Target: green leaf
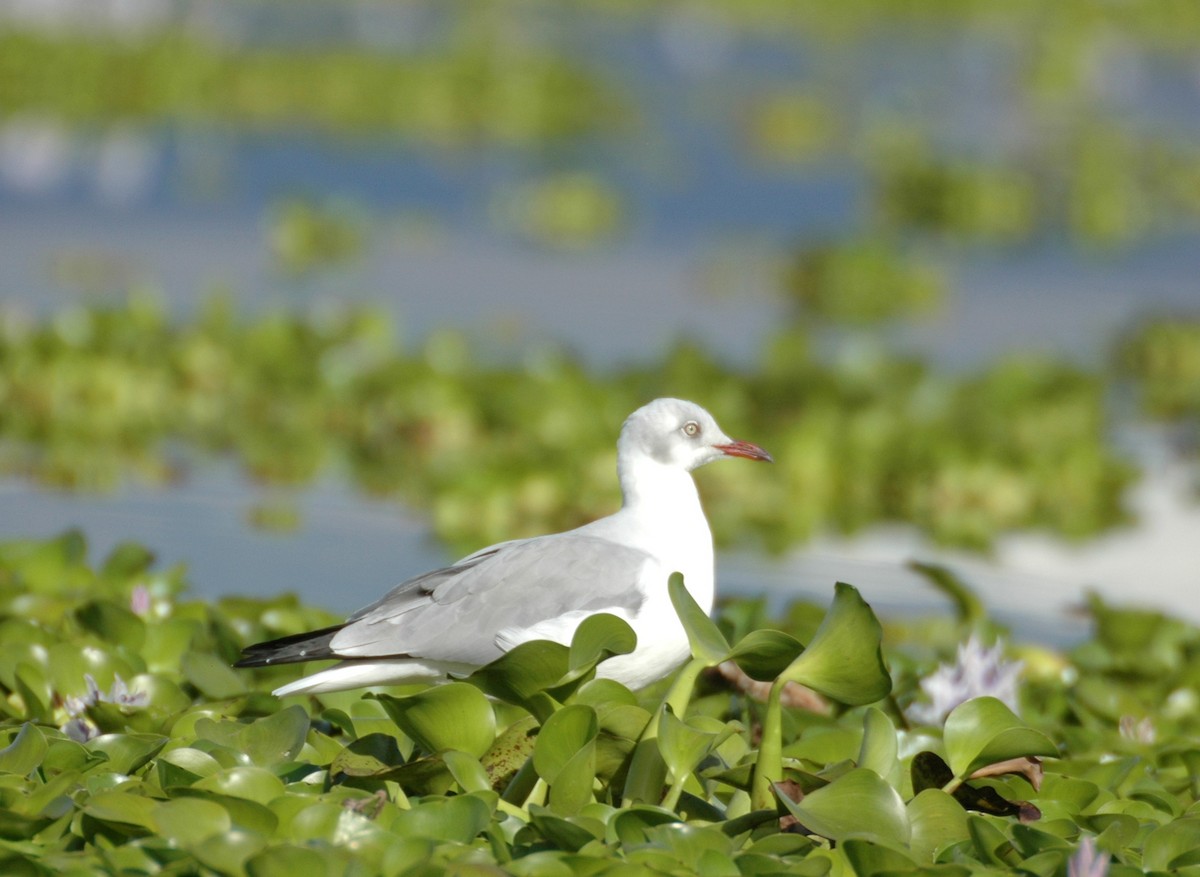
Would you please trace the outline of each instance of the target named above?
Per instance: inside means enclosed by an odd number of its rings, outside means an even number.
[[[825,786],[807,794],[798,802],[793,802],[787,795],[777,792],[778,798],[798,821],[814,833],[837,841],[858,838],[886,845],[907,845],[912,831],[904,804],[895,790],[877,774],[864,768],[855,768]]]
[[[265,805],[284,793],[284,784],[276,775],[266,768],[253,766],[239,766],[226,769],[197,781],[192,787],[220,793],[231,797],[248,799]]]
[[[410,696],[399,698],[381,694],[368,695],[382,704],[390,717],[407,735],[429,752],[434,753],[447,749],[460,750],[478,758],[488,751],[495,738],[496,729],[495,714],[485,695],[475,686],[459,681],[431,688]]]
[[[880,710],[873,707],[867,709],[864,715],[864,733],[856,765],[872,770],[883,777],[888,777],[895,766],[898,750],[896,730],[891,720]]]
[[[368,777],[389,775],[405,762],[394,734],[372,733],[351,741],[334,758],[328,767],[330,776],[336,778],[342,775],[353,777]]]
[[[154,813],[159,803],[144,796],[122,791],[106,791],[92,795],[83,808],[84,812],[93,818],[103,822],[112,822],[138,826],[156,831]]]
[[[729,655],[751,678],[762,681],[772,681],[788,667],[804,650],[803,645],[795,638],[781,631],[769,629],[758,629],[750,632],[735,645]]]
[[[564,767],[581,749],[594,741],[598,732],[599,724],[595,711],[590,707],[582,705],[569,705],[556,712],[543,726],[537,737],[533,752],[533,763],[538,775],[548,783],[553,784]]]
[[[418,805],[409,810],[402,810],[397,813],[391,830],[403,836],[410,836],[462,843],[468,843],[486,829],[491,820],[492,810],[484,800],[475,794],[466,794],[445,798],[424,800]]]
[[[595,741],[599,726],[598,718],[591,707],[580,705],[568,705],[559,710],[547,720],[537,738],[533,753],[533,765],[539,776],[550,785],[550,806],[556,812],[563,815],[576,813],[592,799],[592,787],[595,775]]]
[[[232,821],[227,811],[218,804],[206,800],[190,798],[181,798],[160,803],[150,814],[155,831],[175,843],[185,848],[215,834],[228,832],[232,826]]]
[[[578,823],[557,815],[545,808],[534,805],[530,805],[529,810],[531,821],[540,833],[557,848],[575,852],[587,844],[598,839],[596,834]],[[599,839],[603,839],[602,833]]]
[[[568,655],[568,679],[578,678],[609,657],[632,653],[638,644],[636,634],[625,620],[609,613],[597,613],[584,619],[574,633]]]
[[[309,847],[289,845],[281,845],[268,848],[248,859],[245,863],[246,873],[252,877],[299,877],[303,875],[324,875],[330,873],[322,853]]]
[[[1157,828],[1146,838],[1141,866],[1148,871],[1168,871],[1190,866],[1200,865],[1200,816],[1187,816],[1168,823]]]
[[[567,675],[569,667],[569,649],[561,644],[542,640],[537,640],[519,644],[496,660],[475,671],[467,680],[495,698],[523,707],[544,722],[557,706],[544,691],[554,686]]]
[[[1021,756],[1057,756],[1058,752],[1052,741],[1040,732],[1024,726],[1016,715],[998,699],[991,697],[980,697],[968,701],[955,708],[947,718],[944,730],[944,740],[948,756],[948,762],[957,779],[962,780],[981,767]]]
[[[957,575],[946,566],[913,560],[908,563],[909,568],[920,575],[952,601],[959,623],[975,627],[987,618],[986,607],[970,587]]]
[[[492,788],[491,782],[487,773],[477,758],[466,753],[454,750],[445,750],[441,755],[443,761],[458,784],[465,792],[486,791]]]
[[[132,774],[147,763],[167,744],[168,738],[159,735],[139,734],[107,734],[94,738],[83,745],[92,752],[101,752],[108,756],[108,766],[112,771],[122,774]]]
[[[18,776],[26,776],[41,764],[48,750],[48,744],[42,730],[32,723],[25,722],[9,744],[0,751],[0,773],[14,774]]]
[[[710,720],[716,727],[704,730],[696,725],[705,718],[700,716],[687,721],[679,719],[668,709],[662,709],[659,718],[657,739],[672,782],[679,781],[692,771],[708,753],[733,732],[726,724],[714,719]]]
[[[914,870],[916,864],[908,855],[894,848],[859,838],[850,838],[843,843],[842,848],[857,875],[872,875],[884,872],[902,872]]]
[[[246,753],[255,764],[265,766],[293,760],[303,747],[310,727],[310,721],[305,709],[297,704],[256,720],[243,728],[238,735],[241,750]]]
[[[267,845],[267,839],[259,835],[239,830],[234,830],[226,833],[209,837],[193,846],[191,851],[200,863],[217,874],[240,874],[248,860],[263,850]]]
[[[730,652],[730,646],[717,626],[693,598],[687,589],[682,574],[675,571],[668,579],[668,592],[673,606],[686,632],[693,656],[711,666],[718,664],[727,659]]]
[[[925,789],[906,805],[912,830],[910,846],[914,856],[923,864],[930,864],[934,862],[939,852],[952,844],[968,839],[967,813],[952,796],[939,789]]]
[[[887,696],[891,689],[891,679],[883,663],[881,648],[882,629],[873,612],[854,587],[837,582],[832,605],[805,651],[785,669],[780,678],[800,683],[844,704],[853,705],[873,703]]]

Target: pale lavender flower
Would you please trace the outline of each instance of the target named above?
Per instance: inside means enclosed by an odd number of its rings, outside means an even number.
[[[1119,720],[1118,729],[1121,736],[1126,739],[1139,743],[1149,745],[1154,743],[1156,739],[1156,729],[1152,720],[1146,716],[1139,721],[1128,715],[1124,715]]]
[[[111,703],[126,708],[138,708],[146,706],[149,702],[149,696],[147,692],[131,691],[120,675],[115,675],[113,684],[106,696],[102,692],[99,696],[101,701]]]
[[[87,718],[72,718],[60,728],[70,739],[80,743],[85,743],[99,735],[99,728]]]
[[[1095,839],[1091,836],[1085,836],[1081,841],[1079,846],[1067,862],[1067,877],[1106,877],[1111,860],[1108,854],[1099,852],[1096,846]]]
[[[130,597],[130,610],[135,614],[144,618],[149,612],[152,605],[151,595],[149,589],[144,585],[138,584],[132,591]]]
[[[149,693],[132,691],[119,675],[114,675],[114,682],[107,693],[100,690],[91,674],[85,674],[84,678],[87,689],[83,695],[69,695],[63,699],[63,709],[70,718],[60,729],[77,742],[85,742],[99,735],[99,728],[86,716],[87,710],[99,703],[110,703],[125,709],[133,709],[146,706],[149,702]]]
[[[1018,707],[1018,681],[1024,662],[1010,662],[1003,659],[1003,641],[998,641],[990,648],[985,647],[974,633],[967,641],[959,645],[956,662],[952,665],[943,664],[933,673],[921,681],[920,686],[930,703],[914,704],[908,711],[917,722],[939,725],[955,707],[975,697],[990,696],[999,699],[1015,712]]]

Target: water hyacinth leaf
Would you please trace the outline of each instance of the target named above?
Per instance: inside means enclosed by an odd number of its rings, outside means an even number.
[[[796,639],[790,635],[781,631],[769,629],[752,630],[734,646],[729,655],[747,675],[756,680],[763,681],[771,681],[783,672],[804,651],[804,646]]]
[[[486,791],[492,788],[490,779],[479,759],[466,753],[454,750],[447,750],[441,753],[441,757],[454,779],[465,792]]]
[[[1200,816],[1187,816],[1156,828],[1146,839],[1142,863],[1143,868],[1149,871],[1168,871],[1200,865]]]
[[[468,843],[487,828],[492,816],[492,808],[477,794],[465,794],[445,798],[426,800],[408,810],[398,811],[392,826],[392,831],[403,836],[409,836],[462,843]]]
[[[568,653],[568,673],[565,682],[584,674],[609,657],[631,653],[637,646],[637,635],[625,620],[609,613],[597,613],[584,619],[574,633]]]
[[[682,573],[674,572],[668,579],[668,592],[673,606],[686,632],[693,656],[710,667],[726,660],[730,652],[729,644],[717,626],[695,600],[687,589]]]
[[[536,735],[539,728],[537,721],[533,716],[527,716],[510,725],[501,732],[487,752],[481,757],[480,762],[493,786],[497,788],[505,786],[527,761],[532,753],[536,740]]]
[[[558,848],[575,853],[585,845],[597,839],[603,839],[603,832],[598,836],[592,831],[572,819],[562,817],[543,807],[531,804],[529,811],[531,821],[539,833]]]
[[[913,854],[920,863],[931,864],[943,849],[955,843],[968,839],[967,813],[953,797],[941,790],[930,788],[920,792],[906,805],[912,830],[910,845]]]
[[[333,760],[328,767],[331,778],[343,775],[353,777],[367,777],[388,775],[405,762],[394,735],[389,734],[372,733],[351,741]]]
[[[252,762],[259,765],[268,765],[293,759],[302,749],[310,727],[310,719],[302,706],[294,705],[257,720],[242,728],[237,735],[241,750],[247,754]]]
[[[881,648],[882,629],[873,612],[854,587],[844,583],[836,583],[832,605],[808,646],[781,674],[781,679],[800,683],[832,699],[848,705],[861,705],[879,701],[891,691],[892,681],[883,663]]]
[[[180,798],[159,803],[151,813],[151,818],[156,831],[173,842],[185,848],[215,834],[228,832],[232,826],[232,821],[227,811],[217,803],[196,798]]]
[[[617,841],[628,846],[645,844],[651,841],[651,831],[659,825],[678,823],[679,815],[670,810],[645,804],[639,804],[619,812],[609,821],[605,838],[611,843]]]
[[[132,825],[156,831],[153,815],[160,803],[144,796],[124,791],[106,791],[92,795],[83,808],[85,814],[101,822]]]
[[[371,696],[382,704],[390,717],[401,730],[426,750],[433,753],[448,749],[460,750],[478,758],[490,748],[495,738],[495,714],[486,696],[475,686],[460,682],[453,682],[428,689],[406,697],[394,697],[380,694]]]
[[[871,875],[886,872],[900,872],[911,871],[916,867],[916,863],[909,855],[892,847],[858,838],[848,838],[842,845],[843,852],[853,868],[855,873],[861,875]]]
[[[538,775],[551,784],[555,783],[558,773],[579,750],[595,739],[599,728],[598,716],[591,707],[583,705],[569,705],[556,712],[543,726],[536,739],[533,754],[534,765]]]
[[[322,875],[332,873],[327,866],[327,861],[323,856],[328,850],[319,851],[315,849],[302,846],[281,845],[271,847],[256,854],[245,861],[244,866],[246,873],[255,877],[300,877],[300,875]]]
[[[279,826],[281,817],[273,808],[278,802],[288,800],[284,797],[277,797],[271,800],[271,806],[243,797],[236,797],[214,791],[192,787],[175,789],[172,798],[177,799],[187,798],[207,801],[219,805],[228,813],[234,828],[249,831],[267,837],[274,836]]]
[[[77,622],[83,630],[87,631],[107,642],[120,644],[132,652],[139,652],[145,640],[146,626],[142,619],[127,609],[105,600],[96,600],[85,604],[76,609],[74,613]]]
[[[777,797],[800,823],[814,833],[838,841],[854,837],[886,845],[905,845],[910,841],[911,829],[903,801],[895,790],[875,772],[862,768],[854,768],[827,785],[808,793],[797,803],[777,789]]]
[[[1025,756],[1057,756],[1057,748],[1045,734],[1023,725],[1019,718],[1002,702],[993,697],[978,697],[959,705],[947,717],[944,730],[944,739],[949,765],[956,778],[961,780],[981,767],[1014,758]]]
[[[194,845],[191,851],[199,863],[219,874],[243,874],[245,864],[249,859],[262,851],[269,844],[266,838],[256,834],[240,830],[234,830],[227,833],[211,836]]]
[[[705,717],[683,720],[676,717],[670,709],[662,709],[658,724],[658,744],[672,781],[678,782],[689,774],[711,750],[734,731],[727,725],[714,719],[715,728],[703,729],[698,726]]]
[[[84,745],[91,751],[108,755],[108,768],[120,774],[132,774],[150,761],[168,743],[168,738],[160,735],[142,734],[104,734],[89,741]]]
[[[994,824],[981,816],[967,815],[967,827],[969,836],[979,857],[986,863],[1000,867],[1013,867],[1019,862],[1020,856],[1007,836]]]
[[[864,726],[863,737],[857,761],[858,766],[872,770],[883,777],[888,777],[895,766],[898,748],[896,730],[890,718],[877,708],[871,707],[864,714]]]
[[[524,707],[544,722],[556,707],[544,692],[555,685],[566,676],[569,668],[569,649],[561,644],[543,640],[537,640],[519,644],[499,658],[474,672],[467,680],[495,698]]]
[[[0,772],[20,776],[26,776],[40,765],[49,748],[45,736],[39,727],[30,722],[25,722],[9,744],[0,750]]]
[[[253,766],[238,766],[223,770],[196,782],[193,788],[206,790],[237,798],[243,798],[265,805],[284,793],[284,784],[276,775],[266,768]]]

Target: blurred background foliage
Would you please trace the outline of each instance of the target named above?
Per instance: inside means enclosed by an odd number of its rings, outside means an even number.
[[[1050,248],[1095,256],[1195,238],[1200,212],[1200,142],[1193,123],[1200,10],[1188,3],[1148,0],[1132,3],[840,2],[532,3],[454,2],[205,3],[163,0],[99,4],[56,0],[5,7],[0,22],[0,175],[6,209],[73,189],[38,186],[96,159],[98,179],[137,180],[139,154],[156,155],[174,174],[120,190],[152,213],[221,199],[262,216],[260,248],[283,279],[274,291],[234,288],[223,295],[147,291],[101,253],[61,253],[55,283],[91,291],[94,297],[52,308],[30,299],[0,316],[0,468],[59,488],[109,488],[129,476],[170,484],[206,453],[232,454],[253,480],[295,486],[335,470],[366,490],[429,509],[437,535],[459,548],[576,524],[611,508],[614,429],[628,412],[654,394],[693,396],[780,460],[771,472],[716,470],[704,479],[719,538],[781,550],[826,530],[852,533],[878,521],[912,521],[940,542],[985,549],[1002,531],[1032,527],[1080,538],[1122,521],[1121,496],[1137,465],[1110,441],[1116,415],[1132,393],[1144,415],[1195,424],[1200,406],[1200,337],[1196,317],[1140,320],[1086,359],[1027,351],[950,370],[925,351],[896,343],[896,330],[954,309],[960,264]],[[716,229],[695,245],[710,259],[723,238],[767,240],[747,258],[772,290],[775,318],[752,354],[735,363],[686,338],[600,369],[570,351],[485,340],[454,327],[412,340],[398,335],[391,308],[364,306],[342,295],[366,276],[353,273],[393,236],[437,236],[460,226],[521,251],[605,255],[621,248],[669,249],[693,228]],[[357,168],[354,182],[259,186],[254,163],[296,159],[263,144],[306,142]],[[432,167],[441,195],[407,197],[388,175],[410,159]],[[260,156],[231,174],[218,158],[186,162],[188,152],[213,141]],[[391,302],[424,295],[403,276],[366,297]],[[254,521],[284,528],[297,522],[286,507],[261,507]],[[744,219],[759,197],[777,215]],[[735,258],[729,284],[738,296],[742,263]],[[451,238],[466,250],[480,238]]]

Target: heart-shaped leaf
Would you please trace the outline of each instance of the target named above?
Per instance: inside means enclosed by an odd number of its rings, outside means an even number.
[[[555,709],[557,704],[544,692],[557,684],[567,675],[569,668],[569,649],[559,643],[542,640],[536,640],[519,644],[496,660],[475,671],[467,681],[497,699],[523,707],[544,722]]]
[[[42,731],[34,723],[26,722],[6,747],[0,750],[0,773],[7,773],[24,777],[40,765],[48,749],[48,744]]]
[[[777,790],[777,797],[800,823],[813,833],[838,841],[857,838],[887,845],[905,845],[910,841],[911,829],[905,806],[897,792],[875,772],[864,768],[855,768],[825,786],[807,794],[798,803]]]
[[[750,632],[734,646],[729,655],[747,675],[754,679],[762,681],[772,681],[781,673],[804,651],[804,647],[797,639],[781,631],[769,629],[758,629]]]
[[[953,797],[939,789],[926,789],[918,794],[907,806],[912,832],[909,846],[920,863],[932,864],[938,853],[948,846],[968,838],[967,813]]]
[[[594,742],[599,728],[599,723],[595,712],[591,707],[580,705],[569,705],[561,709],[546,721],[537,737],[533,753],[534,767],[540,777],[553,786],[557,781],[561,772],[580,751]]]
[[[561,681],[569,681],[593,669],[596,665],[609,657],[632,653],[637,646],[637,635],[625,620],[609,613],[599,613],[586,617],[574,633],[568,655],[569,678]]]
[[[781,674],[781,678],[800,683],[844,704],[855,705],[873,703],[887,696],[891,689],[891,679],[883,663],[881,649],[882,629],[873,612],[854,587],[844,583],[836,583],[833,603],[809,645]]]
[[[1023,725],[1019,718],[1002,702],[992,697],[979,697],[965,702],[954,709],[947,718],[944,730],[944,739],[950,767],[957,779],[961,780],[983,766],[1023,756],[1058,756],[1057,748],[1045,734]]]
[[[490,748],[495,738],[495,714],[485,695],[475,686],[459,682],[437,686],[407,697],[396,697],[380,694],[369,695],[383,705],[389,716],[409,737],[431,753],[447,749],[457,749],[479,758]]]

